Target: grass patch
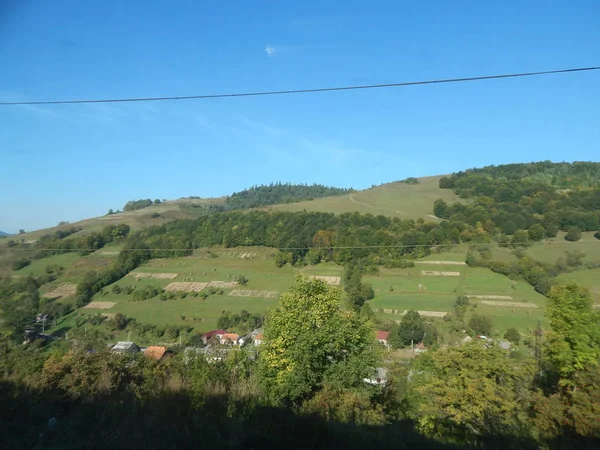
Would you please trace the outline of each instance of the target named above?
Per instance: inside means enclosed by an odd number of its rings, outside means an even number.
[[[420,178],[418,184],[410,184],[394,182],[351,194],[280,205],[267,208],[282,211],[309,211],[328,212],[338,214],[349,212],[369,213],[375,215],[382,215],[407,219],[414,219],[421,218],[433,220],[440,220],[428,216],[433,214],[433,204],[436,199],[443,199],[448,203],[465,202],[449,189],[440,189],[438,184],[441,176]]]
[[[32,261],[29,265],[13,273],[14,275],[21,276],[29,276],[27,275],[40,276],[46,274],[45,268],[49,265],[58,265],[63,267],[66,269],[68,268],[78,261],[81,257],[78,253],[72,252],[63,253]]]

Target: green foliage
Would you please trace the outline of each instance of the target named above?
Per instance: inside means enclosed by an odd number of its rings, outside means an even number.
[[[441,218],[448,218],[447,213],[448,204],[442,199],[437,199],[434,203],[433,211],[435,216]]]
[[[523,230],[519,230],[515,231],[510,242],[511,246],[514,248],[524,248],[529,246],[529,234],[527,231]]]
[[[519,344],[521,340],[521,336],[519,332],[516,328],[515,328],[510,327],[506,332],[504,336],[505,340],[506,339],[517,346]]]
[[[289,203],[312,199],[347,194],[355,191],[352,189],[344,189],[324,186],[316,184],[310,185],[298,185],[278,183],[268,185],[256,186],[249,189],[234,193],[227,198],[226,205],[228,210],[255,208],[254,207],[284,203]]]
[[[546,312],[549,319],[552,332],[547,335],[545,342],[545,353],[552,368],[567,382],[574,373],[587,367],[600,364],[600,314],[592,309],[592,300],[588,290],[575,284],[554,285],[550,291]]]
[[[491,334],[493,323],[490,317],[482,315],[473,314],[469,322],[469,328],[479,335],[484,335],[488,336]]]
[[[124,211],[129,211],[138,210],[152,205],[153,203],[151,199],[142,199],[140,200],[134,200],[128,201],[124,207],[123,208]]]
[[[451,218],[459,214],[466,218],[478,213],[482,223],[489,218],[503,233],[511,235],[518,230],[529,229],[537,223],[542,215],[546,236],[555,237],[557,228],[567,231],[569,227],[576,226],[585,231],[597,231],[599,226],[597,212],[600,208],[600,163],[553,163],[546,161],[529,164],[513,164],[498,166],[491,166],[456,173],[440,180],[440,187],[449,188],[462,197],[475,199],[472,204],[456,203],[448,206],[446,214]]]
[[[566,235],[565,236],[565,240],[572,242],[573,242],[577,241],[581,239],[581,231],[578,227],[574,226],[570,227],[569,228]]]
[[[245,286],[248,282],[249,281],[245,276],[240,274],[235,277],[235,281],[239,284],[243,286]]]
[[[417,311],[409,310],[402,318],[398,327],[393,328],[390,332],[389,341],[392,346],[396,348],[402,348],[408,346],[412,343],[416,344],[422,341],[425,333],[425,325],[420,315]]]
[[[245,310],[243,310],[238,314],[233,314],[228,311],[224,311],[219,318],[217,322],[217,328],[227,330],[233,328],[237,328],[243,333],[257,329],[262,327],[264,322],[265,316],[261,314],[252,314]]]
[[[535,224],[528,230],[529,240],[534,241],[539,241],[543,240],[546,236],[546,231],[543,226],[539,224]]]
[[[158,295],[162,292],[161,288],[154,286],[150,285],[135,290],[132,297],[134,301],[141,301],[149,299],[154,297]]]
[[[11,267],[13,271],[19,270],[29,265],[30,263],[30,261],[26,259],[19,259],[15,260],[11,263]]]
[[[117,295],[121,293],[122,291],[121,286],[114,284],[111,290],[113,294],[117,294]]]
[[[411,390],[415,391],[417,407],[415,415],[421,431],[428,436],[442,438],[451,436],[459,442],[479,447],[487,436],[506,436],[525,437],[526,424],[527,392],[532,380],[532,371],[530,367],[514,368],[501,350],[494,347],[489,348],[476,342],[470,344],[442,349],[422,355],[416,365]]]
[[[352,311],[341,310],[342,293],[339,289],[327,286],[323,281],[304,278],[298,278],[291,286],[289,292],[282,295],[279,308],[271,311],[265,323],[264,332],[265,343],[260,348],[259,366],[262,380],[267,393],[274,402],[294,402],[304,398],[309,398],[320,387],[328,385],[338,389],[364,386],[362,379],[368,376],[377,362],[376,347],[374,343],[374,331],[369,322]]]
[[[366,302],[374,298],[374,292],[370,284],[362,282],[362,274],[365,269],[353,264],[346,266],[343,276],[344,288],[346,295],[346,299],[349,306],[357,311],[361,309]]]
[[[412,184],[417,184],[419,183],[419,179],[414,177],[409,177],[405,179],[399,181],[399,183]]]
[[[595,238],[600,240],[600,231],[597,231],[594,235]]]

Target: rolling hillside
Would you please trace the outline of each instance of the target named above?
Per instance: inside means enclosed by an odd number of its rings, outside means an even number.
[[[278,211],[304,211],[331,212],[338,214],[349,212],[356,212],[410,219],[424,218],[429,219],[435,218],[432,214],[433,202],[440,198],[449,203],[462,200],[449,189],[440,189],[438,183],[441,176],[419,178],[418,184],[409,184],[394,182],[350,194],[321,198],[305,201],[263,207],[259,209]],[[26,242],[33,242],[43,235],[74,227],[82,227],[82,232],[97,231],[108,225],[128,224],[133,230],[161,224],[176,219],[194,218],[206,212],[205,206],[225,204],[227,197],[206,199],[194,198],[167,201],[140,209],[86,219],[60,226],[38,230],[19,235],[18,240],[22,239]]]
[[[409,184],[398,182],[394,182],[346,195],[273,206],[264,209],[284,211],[306,211],[329,212],[339,214],[347,212],[356,212],[397,217],[405,219],[434,218],[432,209],[435,200],[442,199],[449,203],[461,201],[459,197],[450,190],[439,188],[439,180],[442,176],[420,178],[418,184]]]

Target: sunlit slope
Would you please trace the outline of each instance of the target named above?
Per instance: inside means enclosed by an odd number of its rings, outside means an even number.
[[[432,219],[434,200],[443,199],[449,203],[463,200],[448,189],[440,189],[438,183],[441,176],[419,178],[419,184],[409,184],[397,182],[386,184],[352,194],[325,198],[308,201],[273,206],[267,209],[285,211],[300,211],[305,210],[309,211],[330,212],[337,214],[348,212],[370,213],[374,215],[383,215],[409,219],[426,218]]]

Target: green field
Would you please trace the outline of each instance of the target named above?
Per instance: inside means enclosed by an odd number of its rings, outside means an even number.
[[[352,212],[369,213],[375,215],[382,215],[407,219],[415,219],[419,218],[432,219],[434,200],[443,199],[449,203],[464,201],[449,189],[440,189],[438,183],[441,176],[420,178],[418,184],[390,183],[351,194],[273,206],[266,209],[285,211],[307,211],[330,212],[337,214]]]
[[[558,281],[562,283],[575,282],[590,289],[593,300],[596,304],[600,304],[600,267],[595,269],[589,269],[579,270],[566,274],[564,274],[558,277]]]
[[[190,257],[170,259],[155,259],[138,268],[135,272],[156,273],[178,273],[175,279],[159,279],[126,277],[113,284],[121,286],[133,285],[137,288],[151,285],[163,288],[172,282],[202,282],[219,281],[230,282],[238,275],[243,275],[250,281],[244,286],[237,286],[236,289],[277,291],[283,293],[299,272],[314,275],[341,276],[343,268],[331,263],[295,269],[287,265],[281,268],[277,268],[271,256],[275,250],[255,248],[214,249],[210,252],[218,257],[207,257],[207,250],[200,250]],[[264,312],[278,304],[278,298],[237,297],[228,295],[234,288],[224,288],[224,295],[214,294],[203,300],[188,293],[186,298],[162,301],[157,297],[148,300],[137,302],[132,301],[132,297],[124,294],[113,294],[111,285],[95,296],[93,301],[116,302],[115,306],[107,310],[99,310],[85,309],[86,313],[102,312],[107,313],[122,313],[141,322],[158,325],[177,324],[190,324],[190,318],[201,319],[201,322],[193,322],[194,327],[205,331],[216,327],[217,320],[223,311],[239,312],[244,309],[250,312]],[[257,255],[249,259],[243,259],[238,256],[244,253],[252,253]],[[188,319],[183,321],[182,315]]]
[[[375,292],[371,305],[379,317],[399,319],[400,315],[391,315],[379,310],[387,309],[451,312],[457,295],[501,295],[510,296],[512,302],[536,303],[540,308],[524,308],[501,306],[483,306],[479,300],[471,300],[476,311],[491,315],[499,331],[515,325],[525,331],[532,329],[543,316],[544,298],[523,281],[513,282],[508,278],[483,268],[470,268],[464,265],[430,264],[418,264],[411,269],[381,269],[378,275],[365,276],[364,280],[372,284]],[[328,263],[296,269],[287,265],[281,268],[276,267],[272,258],[273,249],[259,248],[197,250],[191,257],[168,259],[155,259],[138,268],[135,272],[154,273],[177,273],[177,277],[173,279],[136,278],[128,276],[115,283],[121,287],[132,285],[138,288],[150,285],[163,288],[172,282],[191,282],[232,281],[238,274],[250,279],[246,286],[236,286],[237,289],[285,292],[298,272],[313,275],[342,276],[343,268],[332,263]],[[134,302],[131,295],[113,293],[111,284],[93,298],[94,302],[115,302],[114,306],[107,310],[87,309],[81,311],[88,314],[101,313],[122,313],[141,322],[163,326],[169,324],[190,325],[201,331],[212,329],[223,311],[238,313],[245,308],[250,312],[264,312],[278,304],[278,298],[237,297],[228,295],[234,288],[223,288],[223,295],[213,294],[204,300],[189,293],[184,298],[162,301],[157,297],[143,301]],[[461,261],[465,254],[455,251],[430,256],[421,261]],[[422,276],[421,270],[459,272],[461,276]],[[95,256],[91,255],[81,259],[89,264]],[[251,253],[252,257],[246,260],[239,255]]]
[[[489,315],[493,319],[495,327],[502,333],[509,327],[514,326],[525,332],[534,328],[540,319],[544,324],[544,312],[545,298],[524,281],[515,282],[504,276],[483,268],[473,268],[463,265],[417,264],[414,268],[404,269],[381,269],[379,275],[364,277],[365,281],[371,283],[375,291],[375,297],[371,302],[371,306],[382,319],[399,320],[401,316],[397,314],[393,315],[382,311],[384,309],[394,309],[396,313],[406,310],[452,312],[457,295],[497,295],[511,297],[511,299],[472,299],[473,312]],[[461,254],[453,252],[433,255],[418,261],[460,261]],[[535,303],[539,308],[531,308],[504,306],[487,306],[480,302],[487,301],[527,303]],[[460,272],[460,276],[423,276],[420,272],[424,270],[444,272]]]
[[[594,237],[592,232],[588,232],[582,233],[581,239],[576,242],[570,242],[563,239],[566,233],[560,232],[555,238],[547,239],[540,243],[533,245],[526,250],[526,254],[539,261],[552,264],[556,262],[559,257],[564,256],[567,251],[573,251],[577,250],[582,252],[585,256],[583,262],[600,261],[600,241]]]
[[[78,260],[81,257],[78,253],[70,252],[51,256],[43,259],[34,260],[27,266],[17,271],[12,272],[14,276],[26,276],[30,275],[37,276],[46,275],[45,268],[50,265],[57,265],[68,268]]]

